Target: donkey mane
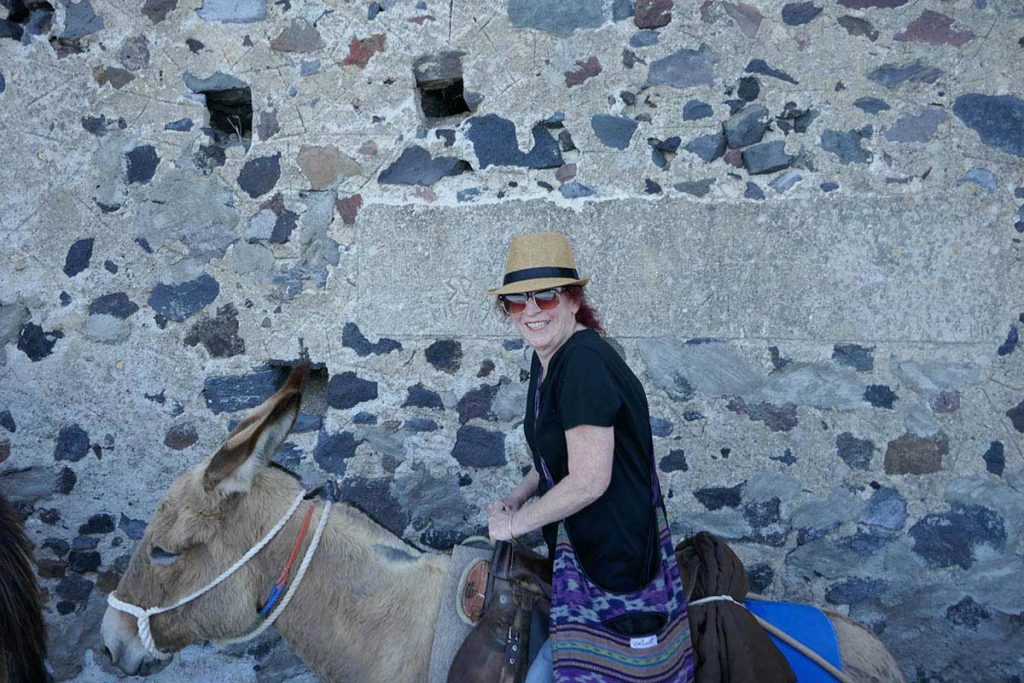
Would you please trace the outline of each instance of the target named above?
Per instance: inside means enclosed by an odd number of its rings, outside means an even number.
[[[10,683],[29,683],[48,680],[45,666],[46,646],[46,635],[41,606],[41,594],[31,567],[32,547],[22,528],[19,515],[4,497],[0,494],[0,680],[6,680]]]

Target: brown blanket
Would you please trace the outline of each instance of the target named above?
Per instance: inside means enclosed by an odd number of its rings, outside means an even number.
[[[796,677],[782,654],[755,619],[746,609],[726,601],[716,601],[689,607],[690,628],[697,662],[696,683],[795,683]],[[675,549],[684,589],[689,591],[689,601],[717,595],[728,595],[740,602],[750,590],[747,575],[740,559],[723,540],[708,532],[701,532],[679,543]]]

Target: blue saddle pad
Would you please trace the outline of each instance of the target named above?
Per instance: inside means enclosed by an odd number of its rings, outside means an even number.
[[[751,612],[780,629],[819,654],[823,658],[841,670],[841,662],[838,641],[833,628],[826,615],[818,608],[804,604],[747,599],[743,603]],[[772,639],[786,658],[797,677],[798,683],[835,683],[836,679],[818,665],[790,646],[772,635]]]

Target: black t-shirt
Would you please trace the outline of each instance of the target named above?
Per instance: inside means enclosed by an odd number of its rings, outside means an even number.
[[[636,590],[647,583],[657,567],[657,532],[651,489],[653,450],[648,404],[642,385],[631,370],[608,343],[592,330],[576,331],[551,358],[547,373],[540,385],[539,415],[535,420],[535,401],[538,379],[542,371],[538,356],[534,353],[528,394],[525,435],[532,451],[535,467],[540,476],[539,492],[542,496],[549,489],[541,465],[541,456],[556,485],[568,474],[568,458],[565,431],[580,425],[614,426],[614,452],[611,481],[605,493],[595,502],[567,518],[566,525],[573,547],[587,575],[598,585],[615,592]],[[543,527],[544,536],[553,558],[557,532],[557,522]]]

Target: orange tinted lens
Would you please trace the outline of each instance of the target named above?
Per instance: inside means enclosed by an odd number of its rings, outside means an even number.
[[[533,299],[541,310],[550,310],[556,307],[559,301],[557,290],[544,290],[534,293]]]
[[[502,297],[503,306],[507,314],[517,314],[525,310],[527,299],[526,295],[509,295]]]

